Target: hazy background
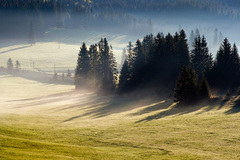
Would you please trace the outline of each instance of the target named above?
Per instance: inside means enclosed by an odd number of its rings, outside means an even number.
[[[192,31],[199,30],[201,35],[204,34],[208,42],[211,54],[215,55],[220,45],[219,38],[216,46],[214,43],[214,32],[216,28],[218,34],[221,32],[223,36],[228,38],[231,44],[235,42],[237,46],[240,45],[239,38],[240,2],[233,0],[203,0],[199,1],[191,0],[144,0],[140,1],[134,0],[90,0],[41,0],[35,1],[31,0],[27,2],[22,0],[9,0],[0,2],[0,17],[1,21],[0,30],[0,47],[2,48],[17,45],[26,45],[29,39],[30,23],[33,22],[34,34],[36,43],[51,42],[56,42],[56,49],[61,48],[61,44],[71,45],[75,45],[74,53],[76,57],[80,46],[84,41],[89,46],[94,43],[98,43],[101,37],[106,37],[113,48],[118,64],[121,64],[121,55],[122,51],[126,46],[129,41],[135,42],[139,38],[151,33],[155,36],[158,32],[169,33],[173,34],[181,29],[185,29],[188,39]],[[0,66],[5,66],[5,59],[0,59]],[[74,69],[76,61],[73,59],[71,69]],[[5,54],[10,49],[4,49],[0,54]],[[20,46],[11,49],[22,49]]]

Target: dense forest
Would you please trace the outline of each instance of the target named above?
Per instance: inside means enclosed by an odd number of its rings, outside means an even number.
[[[189,50],[188,42],[184,29],[172,35],[160,33],[155,36],[151,34],[146,36],[141,40],[137,40],[135,44],[129,43],[125,52],[123,52],[125,59],[120,74],[119,79],[117,78],[116,63],[111,48],[106,39],[102,39],[98,44],[92,45],[87,50],[86,43],[83,44],[79,53],[75,77],[75,84],[77,89],[82,87],[97,88],[99,93],[110,94],[116,92],[121,95],[162,95],[175,96],[176,101],[192,102],[204,98],[210,98],[211,94],[210,88],[218,93],[229,91],[235,92],[240,85],[240,63],[238,50],[235,44],[231,45],[226,37],[218,50],[215,60],[209,52],[207,41],[204,36],[196,35],[192,44],[192,49]]]
[[[151,18],[138,16],[139,13],[145,12],[154,16],[156,16],[160,13],[164,12],[169,13],[169,12],[195,11],[193,12],[199,11],[205,14],[207,13],[215,15],[231,17],[239,19],[240,14],[239,7],[239,3],[231,1],[226,4],[224,0],[219,1],[209,0],[200,1],[190,0],[171,0],[167,1],[161,0],[140,1],[136,0],[124,0],[120,1],[116,0],[91,0],[26,0],[2,0],[0,3],[0,17],[2,21],[1,30],[5,30],[5,32],[0,33],[0,38],[10,38],[7,33],[10,32],[16,34],[10,35],[16,37],[25,35],[31,20],[35,26],[38,36],[42,36],[44,32],[50,28],[56,27],[59,28],[72,28],[76,29],[89,28],[108,31],[110,28],[114,28],[113,32],[133,34],[144,32],[144,34],[148,33],[152,33],[153,26]]]

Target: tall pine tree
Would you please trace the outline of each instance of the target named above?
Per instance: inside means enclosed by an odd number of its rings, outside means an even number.
[[[80,51],[78,55],[77,66],[75,72],[75,84],[77,90],[79,88],[85,86],[88,84],[89,77],[90,65],[89,51],[88,53],[88,51],[85,43],[83,43],[81,47]]]
[[[197,101],[197,96],[198,92],[197,87],[197,82],[196,75],[193,69],[192,68],[188,68],[185,66],[184,66],[176,82],[176,86],[174,90],[174,93],[175,101],[178,102],[185,104],[189,104],[193,103]]]
[[[100,88],[100,92],[103,94],[108,94],[114,92],[116,87],[117,77],[117,64],[114,56],[112,51],[112,47],[108,45],[107,39],[105,37],[103,40],[102,38],[98,45],[99,47],[99,72]]]

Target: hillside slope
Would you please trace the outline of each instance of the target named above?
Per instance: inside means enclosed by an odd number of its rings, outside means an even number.
[[[197,106],[192,106],[180,108],[170,99],[149,98],[143,99],[132,99],[128,97],[120,97],[110,96],[100,97],[89,91],[74,92],[73,86],[53,85],[48,85],[7,75],[0,75],[1,102],[0,111],[0,159],[159,159],[211,159],[215,160],[228,159],[236,160],[240,158],[239,121],[239,110],[234,109],[226,102],[224,103],[220,100],[214,100],[210,103],[204,103]]]

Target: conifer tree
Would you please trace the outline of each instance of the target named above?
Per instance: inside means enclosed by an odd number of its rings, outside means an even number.
[[[124,62],[125,64],[126,56],[126,49],[123,49],[122,55],[121,58],[121,66],[123,66]]]
[[[102,93],[106,94],[110,93],[114,91],[116,87],[117,75],[117,68],[116,70],[117,64],[115,58],[112,51],[112,47],[108,45],[107,39],[105,37],[103,40],[102,38],[98,45],[99,47],[99,73],[100,85],[100,89]]]
[[[128,92],[129,82],[130,78],[129,80],[130,76],[128,62],[126,59],[121,69],[120,73],[119,82],[118,89],[118,93],[121,94]]]
[[[99,54],[97,49],[98,45],[96,44],[92,45],[91,45],[89,49],[90,63],[90,70],[91,86],[94,87],[99,87],[96,85],[100,82],[98,82],[98,78],[99,74],[98,74],[100,70],[99,69]]]
[[[77,66],[75,72],[75,83],[76,89],[77,89],[82,86],[85,86],[88,82],[90,67],[90,61],[88,51],[85,43],[83,43],[79,53],[78,55]]]
[[[16,59],[15,70],[17,72],[19,72],[20,68],[20,62],[17,60]]]
[[[146,58],[144,54],[142,44],[140,40],[137,40],[136,43],[135,48],[134,46],[133,52],[135,59],[134,61],[132,74],[131,85],[132,88],[136,88],[139,84],[143,82],[143,79],[145,75],[144,76],[145,71],[144,68],[146,64]]]
[[[200,32],[198,28],[196,28],[195,33],[195,38],[199,36],[200,36]]]
[[[176,82],[176,86],[174,90],[174,93],[175,101],[178,102],[186,104],[193,103],[197,101],[197,83],[196,76],[194,72],[191,68],[188,68],[184,66]]]
[[[183,30],[181,30],[179,34],[179,40],[177,44],[177,56],[179,57],[177,57],[179,60],[178,64],[178,68],[180,68],[180,71],[181,69],[184,65],[187,66],[188,66],[190,62],[190,58],[189,53],[187,41],[185,31]]]
[[[216,46],[218,43],[218,30],[217,27],[214,31],[213,44],[214,45]]]
[[[214,66],[216,70],[217,74],[215,78],[216,85],[221,88],[226,89],[229,87],[230,83],[231,80],[229,79],[231,74],[230,68],[231,69],[230,65],[231,59],[231,44],[229,43],[227,38],[225,38],[222,45],[221,46],[217,54],[216,59],[216,65]]]
[[[58,75],[56,71],[55,70],[53,77],[53,82],[55,82],[55,84],[58,80]]]
[[[240,60],[238,52],[238,50],[235,43],[234,44],[231,51],[230,66],[230,72],[232,73],[230,78],[232,79],[232,87],[235,88],[233,87],[238,87],[240,83],[239,80],[240,82],[240,73],[239,75],[240,69]]]
[[[199,99],[209,99],[211,97],[211,93],[209,85],[205,77],[203,77],[199,85]]]
[[[136,57],[135,56],[133,53],[133,46],[131,42],[130,41],[127,47],[127,58],[128,64],[129,68],[128,66],[130,74],[129,76],[131,76],[128,78],[132,79],[132,75],[133,71],[134,63]]]
[[[63,71],[62,76],[62,81],[66,80],[65,79],[65,75]]]
[[[199,77],[202,75],[205,75],[207,70],[208,70],[208,67],[210,67],[209,55],[208,50],[207,43],[204,36],[202,38],[199,36],[196,38],[195,39],[193,44],[193,48],[191,52],[191,63],[193,68],[196,72]]]
[[[9,58],[7,62],[7,70],[10,74],[13,70],[13,63],[11,58]]]
[[[69,69],[67,71],[67,77],[71,78],[69,77],[71,77],[71,73]]]
[[[189,44],[190,48],[191,48],[193,44],[195,39],[195,35],[193,30],[191,30],[189,41]]]

